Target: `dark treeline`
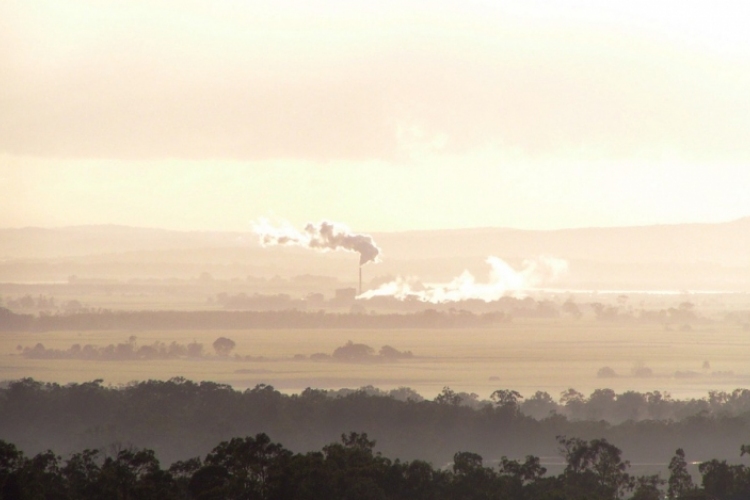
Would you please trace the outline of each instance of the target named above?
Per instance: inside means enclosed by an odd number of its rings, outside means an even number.
[[[230,355],[236,344],[233,340],[223,337],[217,338],[212,345],[215,355],[205,352],[203,343],[194,342],[183,344],[173,341],[168,344],[158,341],[144,345],[137,345],[137,337],[131,335],[127,341],[103,346],[74,343],[67,349],[46,348],[41,342],[33,346],[17,347],[20,355],[30,359],[67,360],[124,361],[167,360],[174,359],[248,361],[271,361],[285,358],[271,358],[238,354]],[[401,351],[389,345],[382,346],[378,352],[368,345],[349,341],[329,354],[317,352],[310,355],[298,354],[289,359],[296,361],[309,360],[318,361],[334,361],[355,363],[392,362],[402,359],[410,359],[414,357],[412,351]]]
[[[0,500],[20,500],[41,498],[57,500],[173,500],[185,499],[206,500],[355,500],[455,500],[613,500],[624,498],[637,500],[683,499],[728,500],[746,498],[750,491],[750,468],[713,459],[700,465],[701,486],[695,485],[688,471],[684,450],[677,449],[669,463],[667,479],[657,475],[633,475],[619,448],[604,439],[588,440],[558,436],[559,451],[566,463],[560,475],[548,475],[539,458],[529,454],[522,461],[502,457],[496,467],[485,465],[482,455],[465,451],[455,453],[449,467],[437,468],[423,460],[403,461],[390,459],[373,450],[376,443],[365,433],[351,433],[341,435],[341,442],[324,445],[321,450],[295,453],[272,441],[266,433],[221,442],[204,456],[177,461],[164,470],[152,449],[113,449],[110,453],[89,449],[74,453],[64,460],[49,449],[28,459],[11,443],[0,441]],[[750,448],[744,445],[739,448],[743,456]]]
[[[206,382],[196,383],[179,378],[166,381],[150,381],[119,387],[104,387],[100,381],[63,385],[21,379],[0,387],[0,438],[14,443],[26,453],[37,453],[50,448],[64,454],[87,448],[103,448],[113,443],[152,448],[160,459],[170,461],[206,453],[215,443],[236,436],[270,433],[297,452],[316,450],[354,428],[378,437],[382,453],[404,460],[421,459],[442,465],[450,461],[455,450],[472,450],[493,461],[504,455],[517,458],[530,454],[547,457],[557,455],[556,435],[576,436],[587,440],[603,438],[622,445],[626,457],[634,463],[665,464],[675,449],[684,448],[693,461],[705,461],[713,457],[736,457],[737,444],[748,441],[750,434],[750,412],[731,415],[716,409],[715,413],[703,412],[677,420],[649,419],[612,424],[602,420],[576,420],[555,412],[539,420],[523,413],[516,391],[498,390],[491,401],[479,407],[461,405],[461,396],[447,389],[431,401],[411,396],[407,389],[389,394],[369,394],[366,390],[338,393],[335,397],[323,390],[307,389],[300,394],[286,395],[265,384],[240,392],[227,385]]]
[[[617,394],[612,389],[595,389],[588,397],[572,388],[562,392],[557,402],[546,392],[540,391],[519,403],[522,412],[538,419],[544,418],[552,413],[558,413],[575,420],[604,420],[608,422],[617,422],[651,420],[680,420],[698,415],[713,416],[728,416],[737,417],[750,414],[750,390],[738,388],[730,392],[710,389],[706,398],[673,399],[668,392],[654,391],[644,393],[632,390]]]
[[[661,324],[669,328],[691,329],[692,325],[703,324],[721,320],[750,330],[750,310],[727,310],[709,317],[701,314],[692,302],[684,301],[672,306],[652,309],[632,306],[627,295],[619,295],[615,304],[596,302],[576,302],[571,297],[564,301],[506,296],[489,302],[477,299],[433,304],[413,298],[402,300],[391,297],[375,297],[365,300],[355,300],[356,290],[352,288],[338,291],[351,291],[348,295],[326,301],[322,293],[310,293],[306,298],[296,299],[287,294],[236,294],[220,293],[209,298],[208,304],[223,306],[227,311],[217,311],[212,307],[206,311],[192,311],[203,317],[210,312],[276,313],[271,315],[219,314],[229,325],[249,319],[277,324],[280,316],[292,312],[315,316],[322,314],[334,316],[359,316],[358,322],[343,325],[363,326],[363,313],[376,311],[383,326],[412,326],[417,319],[418,326],[472,326],[506,321],[512,318],[591,318],[605,322],[636,322]],[[0,298],[0,329],[12,324],[14,328],[39,328],[62,329],[57,324],[70,324],[52,318],[72,316],[94,318],[108,325],[112,320],[112,314],[118,315],[124,312],[86,306],[79,300],[59,300],[52,296],[27,294],[23,296]],[[134,321],[163,322],[166,316],[147,315],[156,311],[128,311],[129,315],[141,317],[116,318],[127,326]],[[316,326],[335,326],[347,321],[357,321],[327,318],[323,325],[318,317]],[[180,316],[181,311],[159,310],[169,317]],[[46,319],[39,322],[33,312]],[[379,326],[369,320],[366,325]],[[290,325],[297,326],[292,318]],[[186,321],[183,316],[177,321]]]
[[[509,316],[501,312],[492,312],[477,314],[466,312],[444,312],[431,309],[410,313],[378,314],[374,315],[350,313],[310,312],[294,310],[272,311],[124,311],[102,310],[55,314],[18,314],[6,308],[0,308],[0,330],[11,331],[101,330],[118,329],[144,330],[149,329],[188,329],[197,330],[215,329],[292,328],[440,328],[488,326],[508,321]]]
[[[401,301],[388,297],[377,297],[366,301],[352,300],[350,311],[345,313],[309,307],[281,306],[265,307],[260,310],[201,310],[185,311],[163,310],[116,310],[82,307],[78,301],[70,301],[54,310],[42,310],[35,314],[15,311],[25,309],[17,304],[55,304],[54,298],[41,297],[34,299],[29,296],[7,302],[18,306],[12,309],[0,306],[0,331],[100,330],[105,329],[186,329],[317,328],[428,328],[481,327],[505,323],[515,318],[557,318],[580,319],[585,315],[604,322],[635,322],[660,324],[667,328],[692,329],[691,325],[716,321],[699,315],[691,302],[682,302],[679,306],[655,310],[635,309],[622,305],[606,305],[599,303],[578,304],[570,300],[560,304],[545,300],[537,301],[529,297],[523,299],[504,297],[496,301],[469,300],[455,303],[429,304],[416,300]],[[724,314],[723,321],[750,329],[750,314],[746,311],[732,311]],[[398,307],[385,307],[382,301],[396,303]],[[380,312],[367,314],[367,307],[375,308]]]
[[[67,349],[60,349],[46,348],[42,343],[38,343],[31,347],[19,347],[21,356],[31,359],[61,360],[66,359],[105,361],[175,359],[181,358],[194,359],[202,359],[207,357],[203,344],[194,341],[187,344],[181,344],[174,341],[168,344],[158,341],[145,345],[137,345],[135,336],[131,336],[128,341],[104,346],[98,346],[90,344],[73,344]]]

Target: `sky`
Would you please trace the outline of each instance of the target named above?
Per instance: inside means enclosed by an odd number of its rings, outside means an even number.
[[[249,230],[260,217],[297,224],[325,219],[341,221],[357,230],[390,231],[494,226],[533,229],[730,221],[750,214],[750,33],[745,26],[750,7],[739,2],[643,1],[332,1],[66,1],[8,0],[0,3],[0,227],[119,224],[189,230]]]

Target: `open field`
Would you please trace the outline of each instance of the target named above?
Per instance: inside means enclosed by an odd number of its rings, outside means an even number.
[[[587,394],[597,388],[611,388],[619,392],[631,389],[641,391],[666,390],[676,397],[704,397],[709,389],[731,390],[740,387],[750,387],[750,337],[738,326],[716,323],[694,326],[691,331],[665,330],[662,326],[652,325],[563,320],[517,320],[509,324],[489,329],[406,330],[332,330],[158,331],[7,333],[0,336],[0,380],[26,377],[62,383],[86,381],[102,377],[107,384],[123,384],[134,380],[165,379],[175,376],[226,383],[241,389],[263,383],[270,384],[285,392],[298,392],[307,387],[320,388],[358,387],[370,384],[383,389],[408,386],[426,397],[433,397],[446,385],[457,391],[475,392],[484,399],[497,388],[512,388],[529,397],[535,390],[545,390],[554,396],[571,387]],[[212,352],[211,343],[220,336],[229,337],[237,343],[233,354],[265,357],[257,361],[224,360],[214,357],[198,360],[108,361],[29,359],[18,355],[17,346],[31,347],[40,341],[46,348],[67,349],[73,344],[104,346],[125,342],[133,334],[140,346],[154,341],[188,343],[194,341],[204,344],[204,352]],[[414,352],[415,358],[385,363],[352,363],[331,361],[293,360],[295,354],[329,353],[349,341],[371,345],[376,351],[384,345]],[[610,367],[619,375],[615,378],[597,378],[597,371],[604,366]],[[647,367],[654,373],[650,378],[631,375],[635,366]]]

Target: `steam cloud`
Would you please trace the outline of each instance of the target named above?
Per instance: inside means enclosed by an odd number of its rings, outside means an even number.
[[[342,250],[360,253],[360,266],[370,262],[377,262],[380,250],[370,235],[354,233],[345,225],[328,221],[322,221],[318,224],[308,223],[302,232],[289,225],[278,227],[273,226],[266,220],[262,220],[254,224],[254,232],[259,235],[261,245],[265,246],[282,245],[300,246],[321,251]]]
[[[392,297],[402,300],[413,299],[433,303],[455,302],[472,299],[479,299],[488,302],[497,300],[509,293],[521,293],[538,286],[553,281],[566,272],[569,266],[565,260],[549,257],[525,260],[520,271],[515,270],[499,257],[489,256],[486,261],[491,267],[488,283],[478,283],[473,275],[466,271],[446,284],[423,284],[413,279],[398,278],[391,282],[383,284],[379,288],[365,292],[358,298],[367,299],[375,297]]]

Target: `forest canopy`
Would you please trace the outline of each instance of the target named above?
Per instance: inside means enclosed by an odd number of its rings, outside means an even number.
[[[550,476],[538,457],[530,455],[518,461],[504,456],[495,465],[486,463],[481,455],[467,451],[455,452],[449,465],[438,467],[422,460],[403,461],[389,458],[375,451],[376,442],[365,433],[350,432],[341,434],[340,441],[327,444],[320,449],[303,453],[294,453],[264,433],[222,441],[205,455],[179,460],[164,469],[152,449],[120,446],[109,450],[89,449],[75,452],[65,459],[49,450],[28,458],[13,444],[0,440],[0,499],[45,498],[85,500],[109,498],[169,500],[174,499],[261,499],[273,500],[418,499],[513,500],[554,498],[560,500],[613,500],[621,498],[660,500],[666,494],[669,499],[735,499],[750,492],[750,468],[714,459],[700,464],[701,484],[695,484],[687,469],[684,450],[677,449],[669,464],[669,476],[631,474],[629,461],[623,459],[621,449],[604,439],[556,438],[564,464],[560,474]],[[743,445],[740,453],[744,455],[748,447]]]
[[[160,460],[172,461],[207,453],[215,443],[233,437],[267,432],[298,453],[316,450],[354,428],[378,437],[379,449],[386,455],[403,460],[425,460],[439,465],[450,461],[456,450],[469,450],[495,461],[503,455],[518,459],[528,455],[555,456],[559,446],[554,436],[563,435],[589,439],[605,439],[620,446],[626,458],[634,463],[663,464],[655,467],[663,471],[676,448],[684,448],[693,461],[737,457],[737,446],[750,436],[750,390],[738,390],[731,393],[713,392],[703,399],[674,400],[656,391],[647,394],[598,390],[587,396],[571,389],[560,395],[558,400],[541,391],[527,397],[510,389],[497,389],[490,400],[481,401],[474,395],[454,391],[447,387],[432,401],[405,387],[386,391],[371,387],[333,391],[309,388],[297,394],[284,394],[265,384],[241,391],[228,385],[177,378],[166,381],[148,381],[119,386],[104,386],[101,380],[63,385],[22,378],[0,386],[0,438],[13,443],[28,455],[52,449],[64,455],[80,450],[105,448],[113,444],[152,449]],[[611,418],[640,412],[641,418]]]

